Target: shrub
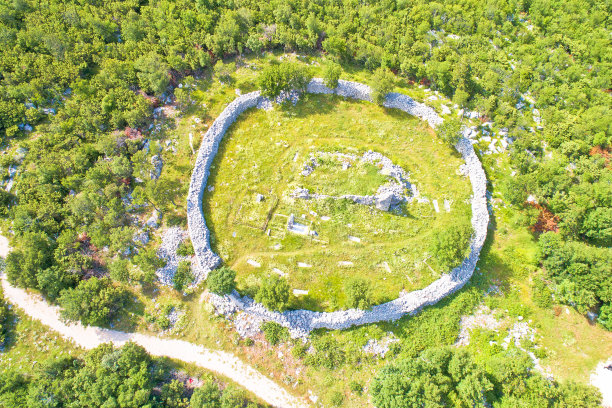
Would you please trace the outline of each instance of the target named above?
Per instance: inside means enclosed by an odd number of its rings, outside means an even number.
[[[462,123],[459,119],[455,118],[448,118],[441,124],[437,128],[437,133],[440,138],[446,143],[452,146],[455,146],[462,136],[461,131],[462,127]]]
[[[330,402],[332,406],[339,406],[343,404],[344,398],[343,394],[337,391],[333,391],[335,392],[332,392],[330,398]]]
[[[295,90],[302,92],[306,90],[306,88],[312,77],[309,69],[300,66],[294,63],[281,63],[283,64],[269,66],[263,69],[258,78],[258,83],[261,89],[262,95],[271,98],[277,97],[281,92]]]
[[[261,303],[269,309],[271,310],[284,311],[288,305],[289,297],[289,286],[286,280],[276,275],[272,275],[263,279],[262,284],[257,292],[255,299],[256,301]]]
[[[108,268],[110,276],[113,279],[120,282],[127,282],[129,279],[129,271],[128,269],[129,261],[124,259],[116,259],[110,263]]]
[[[233,386],[229,385],[224,389],[220,399],[220,408],[239,408],[244,406],[247,402],[244,391]]]
[[[392,72],[385,68],[381,67],[374,72],[373,79],[373,84],[371,87],[372,91],[371,94],[373,102],[382,105],[384,101],[387,94],[392,91],[395,85],[395,78]]]
[[[324,82],[327,87],[331,89],[335,89],[338,85],[338,82],[342,71],[340,65],[336,63],[330,63],[325,67],[323,75]]]
[[[191,240],[186,240],[188,241],[182,241],[177,249],[177,255],[186,257],[195,255],[195,253]]]
[[[353,308],[366,309],[370,307],[371,303],[370,288],[368,282],[363,279],[355,278],[348,281],[345,287],[346,300],[346,304],[348,308]]]
[[[612,303],[608,303],[603,305],[600,309],[599,317],[598,318],[598,322],[603,325],[602,326],[608,330],[612,331]]]
[[[308,354],[304,360],[305,364],[317,367],[324,367],[331,370],[337,369],[345,363],[346,359],[345,352],[338,341],[330,335],[325,335],[323,336],[312,340],[312,345],[315,351],[313,354]]]
[[[142,272],[142,276],[139,277],[140,280],[144,282],[151,283],[155,278],[155,274],[156,270],[165,266],[167,262],[163,259],[158,257],[154,248],[149,249],[141,249],[138,254],[133,257],[133,262],[139,267]]]
[[[218,78],[222,83],[232,84],[233,80],[232,74],[236,71],[236,64],[232,62],[232,63],[225,64],[220,59],[214,66],[213,71],[214,69],[214,76]]]
[[[210,291],[219,295],[224,295],[232,292],[235,288],[236,284],[235,282],[236,272],[228,267],[224,266],[210,272],[206,280],[208,288]]]
[[[470,230],[466,225],[458,226],[454,225],[447,229],[442,230],[435,233],[430,248],[431,253],[435,257],[438,264],[443,270],[451,269],[459,265],[463,259],[466,253],[470,234]]]
[[[356,394],[361,395],[363,391],[363,385],[360,383],[356,381],[353,380],[349,382],[349,388],[352,392]]]
[[[575,282],[565,279],[557,287],[556,295],[558,300],[560,303],[570,305],[576,308],[579,313],[583,314],[596,305],[597,301],[595,296],[592,291],[579,287]]]
[[[185,288],[188,285],[192,282],[194,278],[191,269],[191,263],[184,260],[180,262],[173,278],[173,286],[176,291],[182,292]]]
[[[191,397],[190,402],[190,407],[195,408],[216,408],[220,406],[221,393],[217,385],[210,381],[207,381],[204,385],[200,387],[195,389]]]
[[[78,275],[67,273],[61,268],[57,266],[54,266],[43,270],[37,276],[38,285],[45,296],[51,301],[55,301],[60,295],[63,290],[69,288],[76,286],[79,280]]]
[[[9,310],[8,306],[2,295],[0,291],[0,348],[2,347],[5,341],[8,330],[9,316]]]
[[[264,322],[261,326],[261,328],[267,341],[272,345],[276,345],[279,343],[284,341],[289,338],[289,333],[288,329],[275,322]]]
[[[538,306],[542,308],[550,308],[552,305],[552,293],[543,279],[539,278],[535,278],[532,290],[532,296],[534,303]]]
[[[60,313],[62,318],[69,320],[76,321],[80,320],[85,325],[100,325],[107,324],[115,314],[126,303],[127,295],[124,290],[113,286],[111,281],[107,278],[99,279],[94,277],[80,282],[76,288],[64,290],[58,300],[59,303],[63,308]]]

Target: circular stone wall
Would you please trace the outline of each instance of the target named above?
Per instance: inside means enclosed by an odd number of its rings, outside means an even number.
[[[425,288],[405,294],[394,300],[365,310],[354,309],[334,312],[317,312],[306,310],[294,310],[281,313],[269,311],[249,298],[240,296],[236,293],[222,297],[211,294],[210,299],[219,312],[226,314],[241,311],[254,324],[266,320],[274,321],[289,328],[293,337],[306,335],[312,330],[318,328],[341,329],[356,325],[386,320],[395,320],[408,313],[413,314],[424,306],[433,304],[462,287],[471,277],[486,237],[489,218],[486,202],[486,178],[480,162],[468,140],[462,138],[455,147],[465,160],[465,169],[471,183],[473,196],[471,200],[473,233],[470,243],[470,253],[463,263]],[[241,113],[265,101],[258,91],[240,96],[227,106],[205,135],[199,150],[191,180],[187,204],[189,231],[196,255],[195,271],[196,279],[203,280],[209,271],[220,265],[222,259],[210,249],[210,234],[205,222],[202,207],[202,199],[209,176],[209,170],[225,132]],[[387,95],[384,106],[398,109],[427,121],[433,128],[443,121],[433,109],[404,95],[392,93]],[[370,88],[362,84],[340,80],[338,87],[333,90],[326,87],[321,79],[313,79],[308,86],[307,93],[334,94],[371,102]]]

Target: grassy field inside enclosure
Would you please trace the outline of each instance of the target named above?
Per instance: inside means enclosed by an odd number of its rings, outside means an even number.
[[[457,171],[463,162],[458,153],[440,142],[426,123],[401,111],[387,109],[368,103],[351,101],[335,96],[305,95],[296,106],[278,106],[269,112],[254,109],[244,113],[228,131],[213,164],[203,205],[207,223],[211,231],[213,249],[238,272],[238,289],[249,294],[254,290],[262,276],[276,272],[287,277],[292,288],[301,290],[291,306],[323,310],[333,310],[344,307],[344,283],[352,277],[363,277],[375,288],[374,303],[380,303],[397,297],[401,290],[409,291],[424,287],[444,272],[428,253],[432,234],[457,223],[469,224],[471,212],[469,204],[470,190],[469,181]],[[390,179],[373,164],[352,160],[350,168],[343,168],[342,161],[327,153],[350,154],[357,158],[369,150],[381,153],[403,168],[427,202],[414,201],[393,212],[385,212],[346,200],[292,198],[291,193],[297,188],[307,188],[310,192],[335,196],[346,194],[371,195]],[[295,221],[317,234],[300,235],[287,230],[288,218],[293,213]],[[315,170],[306,177],[301,173],[314,156],[317,163]],[[438,202],[439,213],[434,210],[433,200]]]

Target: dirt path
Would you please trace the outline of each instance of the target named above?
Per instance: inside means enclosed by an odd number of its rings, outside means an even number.
[[[232,380],[274,407],[293,408],[304,408],[308,406],[304,401],[289,394],[286,390],[233,355],[227,352],[210,350],[182,340],[164,339],[137,333],[127,333],[113,330],[94,327],[85,327],[80,324],[67,325],[59,319],[59,307],[52,306],[39,296],[32,295],[23,290],[10,285],[3,273],[1,279],[5,298],[10,302],[21,309],[29,316],[56,331],[65,338],[72,340],[78,345],[86,349],[94,348],[104,343],[111,342],[118,346],[128,341],[132,341],[142,346],[151,354],[157,356],[164,356],[190,363],[217,373]],[[0,256],[5,257],[9,248],[7,239],[0,235]]]
[[[598,364],[595,370],[591,375],[590,380],[590,384],[598,388],[602,394],[603,399],[602,402],[602,406],[605,408],[612,408],[612,368],[606,368],[608,367],[612,367],[612,357],[606,361],[603,361]]]

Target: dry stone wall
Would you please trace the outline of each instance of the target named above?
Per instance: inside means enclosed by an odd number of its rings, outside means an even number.
[[[242,312],[253,327],[264,321],[274,321],[288,328],[293,337],[304,337],[316,328],[344,329],[352,326],[383,321],[394,321],[407,314],[415,314],[423,307],[434,304],[464,286],[472,276],[486,237],[489,220],[486,197],[486,177],[481,164],[470,142],[463,137],[455,146],[465,161],[464,169],[470,180],[473,192],[471,201],[473,234],[470,243],[470,253],[463,263],[425,288],[405,294],[392,301],[364,310],[354,309],[332,312],[317,312],[306,310],[294,310],[281,313],[269,311],[262,305],[247,297],[242,297],[236,292],[226,296],[210,294],[209,298],[219,313],[226,314]],[[192,176],[188,199],[188,211],[189,231],[196,254],[197,264],[203,276],[220,264],[221,260],[210,248],[208,231],[202,211],[202,196],[208,179],[209,169],[222,138],[228,128],[242,112],[261,103],[264,99],[258,91],[238,97],[228,106],[214,123],[204,137]],[[384,107],[396,108],[427,121],[433,128],[443,121],[433,109],[402,94],[391,93],[386,96]],[[371,90],[367,85],[341,80],[335,90],[326,87],[322,79],[315,78],[308,85],[306,92],[320,94],[335,94],[360,100],[371,101]]]

